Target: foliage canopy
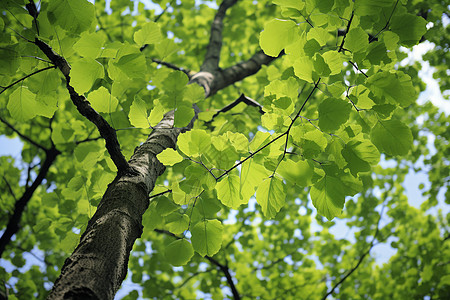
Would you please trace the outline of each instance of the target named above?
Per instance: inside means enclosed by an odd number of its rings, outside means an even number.
[[[357,0],[177,1],[161,0],[137,2],[128,1],[46,0],[39,1],[3,0],[0,4],[0,108],[1,134],[24,142],[20,157],[2,156],[0,167],[1,207],[0,280],[10,299],[46,298],[56,280],[50,299],[62,299],[64,293],[112,300],[128,272],[124,299],[150,298],[163,299],[227,298],[276,299],[325,299],[332,296],[341,299],[443,299],[450,294],[449,214],[439,209],[450,200],[450,124],[447,116],[429,102],[419,105],[415,100],[426,87],[419,77],[420,63],[399,63],[406,58],[405,47],[432,42],[436,46],[423,57],[434,67],[442,92],[448,91],[448,8],[442,0]],[[423,201],[418,208],[406,196],[404,179],[411,172],[427,174],[426,183],[420,186]],[[387,263],[378,265],[371,249],[390,246],[395,252]],[[341,235],[343,228],[351,235]]]

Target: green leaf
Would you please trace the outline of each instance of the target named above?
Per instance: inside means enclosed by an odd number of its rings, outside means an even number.
[[[401,44],[407,47],[411,47],[417,44],[425,33],[427,32],[427,27],[426,29],[427,22],[424,18],[411,14],[406,14],[398,15],[393,17],[390,23],[390,27],[391,31],[395,33],[399,36]]]
[[[376,165],[379,161],[380,155],[376,147],[369,140],[361,138],[363,136],[358,136],[347,143],[342,151],[343,156],[347,162],[347,165],[350,170],[352,175],[356,177],[357,173],[370,171],[371,168],[370,165]]]
[[[313,83],[316,78],[315,76],[313,77],[314,64],[312,59],[308,57],[299,57],[293,64],[294,71],[296,76],[301,79],[311,83]]]
[[[295,39],[297,35],[296,25],[295,22],[288,20],[283,20],[275,19],[266,23],[264,27],[264,31],[260,35],[260,45],[265,54],[273,57],[277,57],[282,50],[288,45],[292,43]]]
[[[391,7],[394,5],[395,1],[391,0],[375,0],[377,1],[369,0],[359,0],[355,1],[355,13],[360,16],[375,15],[380,13],[382,8]]]
[[[398,104],[403,107],[406,107],[415,102],[417,95],[414,88],[412,84],[411,78],[406,74],[400,71],[382,71],[384,72],[379,72],[371,76],[367,79],[367,84],[373,94],[379,98],[376,104],[382,104],[384,99],[385,100],[390,103],[394,104]]]
[[[359,27],[351,29],[348,33],[347,33],[344,44],[344,48],[349,50],[353,53],[355,53],[366,50],[369,44],[369,40],[368,35],[364,30]]]
[[[151,21],[147,21],[146,23],[141,29],[134,33],[134,41],[140,46],[142,46],[146,44],[154,44],[160,42],[162,39],[162,37],[160,29],[157,23]]]
[[[94,5],[86,0],[54,0],[49,2],[49,7],[48,5],[47,12],[48,18],[51,24],[61,26],[65,30],[76,34],[85,31],[90,28],[92,23],[94,19],[95,13]]]
[[[73,49],[78,52],[81,56],[94,59],[100,56],[103,50],[106,40],[105,35],[100,32],[96,32],[92,33],[83,32],[79,40],[74,44]]]
[[[205,97],[205,92],[203,88],[199,85],[195,84],[190,84],[185,87],[183,95],[183,100],[192,103],[197,103],[204,99]]]
[[[311,180],[314,173],[314,168],[308,161],[304,160],[299,160],[297,163],[289,159],[287,160],[283,160],[280,164],[277,169],[278,174],[279,174],[286,180],[293,184],[296,184],[301,187],[306,187],[312,184]]]
[[[168,262],[175,266],[182,266],[187,264],[190,260],[194,254],[193,246],[187,240],[183,239],[178,239],[169,244],[165,249],[165,257],[167,258]]]
[[[179,50],[179,46],[172,40],[168,39],[163,39],[161,42],[155,45],[155,49],[158,54],[158,57],[162,59],[163,59],[175,52]]]
[[[120,57],[118,61],[113,64],[118,68],[129,78],[133,79],[137,79],[145,77],[147,69],[147,65],[146,63],[145,56],[141,53],[131,53],[133,54],[128,54]]]
[[[243,200],[243,201],[247,202],[255,193],[256,188],[260,185],[263,180],[269,177],[271,174],[264,166],[258,163],[253,159],[249,159],[241,165],[240,184],[240,194]]]
[[[157,154],[157,158],[162,164],[168,166],[166,165],[172,166],[175,164],[180,162],[183,161],[183,158],[176,150],[169,148],[164,150],[161,153]]]
[[[326,132],[330,132],[338,130],[340,126],[348,120],[352,107],[348,102],[339,99],[333,98],[329,98],[322,101],[319,106],[318,110],[319,114],[319,126],[322,130]]]
[[[37,115],[38,104],[35,99],[36,95],[31,92],[27,87],[21,86],[13,92],[9,97],[9,99],[7,107],[10,113],[13,118],[19,121],[25,121],[31,119]]]
[[[259,186],[256,192],[256,198],[257,202],[261,205],[262,211],[265,217],[269,218],[273,218],[285,204],[285,192],[283,182],[279,179],[275,177],[271,177],[271,178],[264,180]]]
[[[296,9],[300,11],[302,10],[305,4],[303,2],[296,0],[273,0],[272,2],[280,6],[292,8]]]
[[[160,196],[153,200],[151,200],[156,202],[156,209],[159,215],[164,216],[166,216],[175,211],[180,207],[166,197],[162,196]]]
[[[104,70],[102,65],[98,62],[93,59],[89,58],[82,58],[72,63],[72,67],[70,73],[71,78],[70,83],[74,88],[77,93],[83,94],[89,91],[94,83],[98,78],[103,78],[104,74]]]
[[[240,180],[237,175],[231,174],[222,179],[221,181],[216,184],[215,188],[217,192],[217,196],[220,201],[225,205],[234,209],[238,209],[240,205],[247,202],[241,197],[240,188]]]
[[[130,108],[130,111],[128,117],[132,125],[138,128],[149,128],[150,126],[148,119],[147,110],[147,108],[144,101],[137,96],[136,96]]]
[[[93,91],[88,95],[87,99],[91,104],[91,105],[96,111],[104,113],[108,113],[113,112],[117,110],[118,102],[117,98],[111,95],[107,89],[105,87],[101,86],[100,88],[94,91]]]
[[[211,137],[205,130],[195,129],[184,133],[179,136],[177,144],[178,148],[185,154],[188,156],[198,156],[205,152],[211,144]]]
[[[179,128],[184,127],[188,125],[195,115],[195,112],[191,105],[178,105],[174,113],[174,127],[178,127]]]
[[[405,124],[398,120],[393,119],[385,121],[379,120],[377,124],[372,128],[371,135],[371,140],[380,151],[390,155],[405,155],[412,149],[413,143],[413,137],[409,128]]]
[[[222,238],[223,226],[221,222],[217,220],[203,220],[195,225],[192,229],[191,232],[192,235],[191,240],[194,250],[202,256],[206,255],[211,256],[215,255],[220,249],[222,244]]]
[[[345,198],[344,188],[341,181],[338,178],[326,175],[311,188],[310,194],[313,204],[321,215],[325,216],[330,222],[335,216],[339,216],[344,206]]]
[[[173,212],[165,217],[165,228],[169,231],[177,235],[182,233],[188,229],[189,223],[189,216],[185,214],[181,214],[177,212]]]

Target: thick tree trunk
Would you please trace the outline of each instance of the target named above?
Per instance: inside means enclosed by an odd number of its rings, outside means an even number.
[[[162,120],[144,143],[136,149],[128,164],[133,170],[132,174],[119,175],[108,187],[94,215],[89,222],[86,230],[81,237],[80,243],[73,253],[65,262],[60,275],[47,299],[113,299],[127,273],[128,260],[134,241],[142,235],[142,217],[149,204],[149,194],[153,189],[157,177],[164,172],[165,167],[156,159],[156,155],[166,148],[174,148],[179,133],[191,129],[196,116],[186,128],[173,128],[173,112],[169,112]]]

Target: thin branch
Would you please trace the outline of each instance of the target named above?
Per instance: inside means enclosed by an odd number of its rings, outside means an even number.
[[[17,199],[13,190],[12,189],[12,188],[6,177],[3,174],[2,176],[7,186],[10,193],[14,199],[16,202],[17,200]]]
[[[18,201],[16,201],[14,211],[9,220],[7,226],[0,239],[0,257],[1,257],[6,247],[10,241],[13,235],[19,230],[19,226],[21,218],[26,206],[30,200],[35,190],[40,186],[42,182],[46,177],[50,167],[54,162],[60,153],[54,146],[46,151],[46,157],[41,167],[37,176],[30,187],[26,188],[24,193]]]
[[[83,140],[77,141],[75,141],[75,143],[76,145],[81,144],[87,142],[96,141],[103,138],[100,136],[97,137],[93,138],[87,138]]]
[[[355,266],[351,269],[332,287],[330,291],[326,293],[322,299],[323,300],[324,300],[329,296],[333,294],[336,288],[344,282],[353,272],[357,270],[357,269],[363,261],[365,257],[369,254],[372,249],[376,244],[375,243],[376,238],[379,232],[379,227],[382,217],[385,206],[383,203],[383,205],[377,223],[375,232],[367,250],[361,255],[358,261]]]
[[[259,112],[262,114],[266,113],[263,110],[263,106],[253,99],[248,97],[241,93],[240,97],[231,103],[227,105],[218,111],[212,116],[211,121],[221,113],[224,113],[230,110],[242,102],[248,105],[253,106],[259,108]]]
[[[341,44],[340,44],[338,52],[341,52],[343,49],[344,44],[346,36],[349,31],[354,15],[354,11],[353,10],[349,21],[348,22],[347,27],[345,31],[345,33],[342,40]]]
[[[89,102],[83,95],[79,95],[70,84],[70,66],[64,58],[55,52],[53,50],[50,46],[37,38],[36,38],[34,42],[41,50],[60,70],[66,78],[66,86],[72,100],[79,112],[96,126],[101,136],[104,138],[106,147],[110,156],[117,168],[119,175],[131,171],[129,165],[120,149],[120,145],[117,138],[116,132],[104,118],[96,111],[92,108]]]
[[[171,63],[152,58],[152,61],[158,64],[162,65],[171,69],[184,72],[190,79],[191,76],[191,70],[184,68],[179,67]]]
[[[40,149],[46,151],[48,151],[49,150],[45,147],[39,144],[27,136],[18,131],[16,128],[7,121],[1,117],[0,118],[0,122],[4,123],[5,125],[13,131],[20,137],[31,144]]]
[[[149,197],[149,199],[151,199],[165,194],[168,193],[173,192],[171,191],[173,190],[169,189],[163,192],[158,193]]]
[[[207,256],[205,256],[205,258],[218,267],[224,274],[226,278],[232,292],[234,299],[241,299],[241,298],[237,290],[230,273],[228,267],[218,262],[218,261],[211,257]]]
[[[348,62],[358,71],[362,74],[367,78],[369,77],[366,73],[359,69],[357,65],[353,62],[349,60]]]
[[[23,77],[17,80],[9,85],[5,87],[3,87],[3,89],[0,93],[1,94],[7,90],[9,88],[10,88],[16,84],[34,75],[47,70],[52,69],[54,69],[58,66],[53,65],[53,66],[46,67],[42,69],[35,71],[34,72]]]
[[[376,39],[380,33],[387,29],[389,26],[390,21],[396,8],[398,4],[399,0],[397,0],[395,4],[394,5],[393,10],[392,10],[390,15],[384,27],[376,34],[369,40],[369,44],[370,43]]]
[[[211,26],[210,37],[205,58],[201,67],[201,71],[213,71],[218,70],[218,68],[220,57],[220,53],[222,45],[222,39],[223,21],[226,14],[227,10],[235,4],[236,4],[237,0],[224,0],[220,5]]]

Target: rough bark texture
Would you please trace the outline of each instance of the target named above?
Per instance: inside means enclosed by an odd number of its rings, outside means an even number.
[[[81,237],[80,243],[73,253],[65,262],[60,275],[47,299],[113,299],[127,273],[129,255],[135,240],[141,236],[142,230],[142,217],[149,204],[149,193],[153,188],[157,177],[164,172],[165,167],[156,159],[156,155],[165,149],[175,147],[177,137],[182,132],[191,129],[196,116],[186,128],[172,128],[174,120],[173,112],[169,112],[163,119],[142,145],[137,148],[128,163],[134,172],[117,177],[108,187],[94,215],[89,222],[86,230]]]

